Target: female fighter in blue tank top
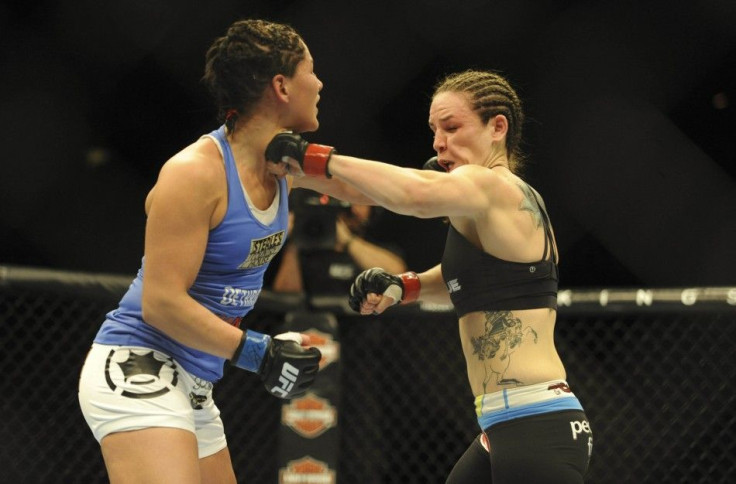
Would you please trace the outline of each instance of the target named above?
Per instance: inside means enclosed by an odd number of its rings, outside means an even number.
[[[228,192],[227,212],[221,223],[210,232],[205,254],[199,273],[189,292],[192,297],[213,312],[228,321],[239,324],[240,319],[252,309],[262,289],[263,277],[269,262],[280,249],[285,241],[288,221],[288,200],[286,179],[280,179],[278,192],[274,201],[276,216],[269,224],[263,224],[253,213],[254,209],[248,202],[240,180],[231,149],[223,126],[208,135],[216,142],[224,158]],[[224,359],[185,346],[145,322],[142,317],[141,302],[145,260],[143,260],[141,268],[127,292],[120,302],[119,307],[108,314],[94,341],[101,344],[145,347],[160,351],[170,356],[191,374],[211,382],[219,380],[222,376]]]
[[[288,222],[288,181],[278,180],[270,173],[263,151],[273,135],[284,131],[304,133],[318,130],[318,104],[323,84],[314,71],[314,60],[303,38],[289,25],[257,19],[242,19],[231,24],[207,49],[202,81],[212,96],[222,127],[182,147],[164,162],[145,202],[146,226],[142,267],[116,309],[107,315],[88,353],[80,373],[78,398],[82,415],[100,446],[110,482],[168,482],[180,484],[235,484],[237,480],[223,424],[213,393],[214,382],[221,378],[225,361],[258,377],[268,393],[283,400],[303,396],[317,377],[321,352],[310,344],[309,336],[290,331],[272,336],[240,327],[241,318],[252,309],[262,289],[264,271],[284,243]],[[229,396],[248,401],[249,393]]]

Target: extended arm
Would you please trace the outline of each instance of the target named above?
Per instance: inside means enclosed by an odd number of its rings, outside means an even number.
[[[376,205],[375,201],[364,193],[343,181],[326,175],[325,167],[331,157],[335,152],[333,147],[309,143],[296,134],[285,132],[277,135],[267,147],[265,154],[269,171],[279,177],[288,176],[290,188],[304,188],[328,195],[347,202],[365,205]],[[287,157],[300,160],[293,165],[282,160]],[[303,167],[305,159],[308,160],[307,165]]]
[[[368,205],[377,205],[378,203],[373,199],[353,186],[338,178],[310,177],[306,176],[298,177],[294,176],[293,180],[292,187],[308,189],[321,193],[326,194],[340,200],[355,204]]]
[[[467,165],[456,168],[451,173],[403,168],[386,163],[341,155],[328,146],[311,144],[292,133],[280,133],[269,143],[266,153],[267,160],[282,164],[283,169],[297,177],[308,178],[304,183],[321,183],[337,179],[368,197],[373,202],[397,213],[425,218],[444,216],[472,216],[486,209],[494,190],[490,185],[494,179],[492,172],[480,166]]]

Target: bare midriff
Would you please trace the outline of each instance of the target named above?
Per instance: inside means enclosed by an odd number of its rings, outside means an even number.
[[[466,314],[459,320],[459,331],[467,368],[469,381],[474,396],[492,393],[505,389],[566,378],[566,373],[554,343],[554,327],[557,313],[554,309],[542,308],[527,310],[505,311],[482,311]]]

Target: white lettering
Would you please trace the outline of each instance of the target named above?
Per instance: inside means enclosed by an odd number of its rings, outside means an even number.
[[[290,392],[293,387],[294,383],[286,378],[283,375],[279,377],[279,381],[281,385],[281,387],[286,393]]]
[[[453,279],[449,281],[448,280],[447,285],[448,291],[449,293],[453,293],[461,290],[462,288],[458,281],[458,279]]]
[[[592,436],[590,436],[588,442],[588,458],[590,459],[591,455],[592,457],[593,444],[593,440]]]
[[[261,291],[260,289],[238,289],[230,286],[225,286],[223,294],[220,303],[227,306],[245,307],[254,306]]]
[[[299,370],[288,362],[285,362],[282,368],[281,374],[289,380],[295,382],[299,374]]]
[[[328,272],[331,278],[342,280],[348,280],[353,279],[354,275],[354,266],[350,264],[333,263],[329,265]]]
[[[653,294],[651,290],[647,290],[639,289],[636,294],[636,304],[639,306],[645,305],[647,306],[651,306],[653,301]]]
[[[319,410],[312,409],[302,410],[289,410],[289,418],[293,420],[316,420],[329,421],[334,419],[335,413],[335,409],[329,408],[331,409]]]
[[[270,391],[272,394],[280,398],[286,398],[289,394],[281,388],[277,386],[274,386]]]
[[[285,362],[282,367],[281,374],[279,377],[280,386],[274,386],[270,391],[271,393],[285,398],[293,388],[294,384],[297,380],[299,374],[299,370],[288,362]]]
[[[227,285],[224,289],[223,296],[220,303],[224,305],[231,305],[232,303],[232,295],[234,292],[233,288]]]
[[[334,484],[335,480],[333,475],[327,474],[312,474],[296,473],[294,474],[283,474],[283,480],[284,484]]]
[[[583,432],[590,434],[591,430],[588,421],[572,421],[570,422],[572,433],[573,440],[577,440],[577,435]]]
[[[696,289],[684,289],[681,295],[681,302],[685,305],[689,306],[694,305],[697,301],[699,291]]]

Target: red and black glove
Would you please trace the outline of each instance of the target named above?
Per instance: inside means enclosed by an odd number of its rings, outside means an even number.
[[[296,160],[302,173],[307,176],[331,178],[328,168],[329,159],[335,151],[334,147],[307,142],[297,134],[285,132],[276,135],[267,146],[265,155],[267,160],[277,163],[289,163],[283,158],[287,157]],[[289,167],[294,167],[290,163]]]
[[[364,271],[357,276],[350,289],[349,304],[352,309],[359,312],[362,301],[367,298],[368,293],[374,293],[384,295],[393,298],[396,303],[406,304],[417,300],[420,292],[420,281],[415,272],[407,272],[397,275],[390,274],[381,268],[376,267]]]

